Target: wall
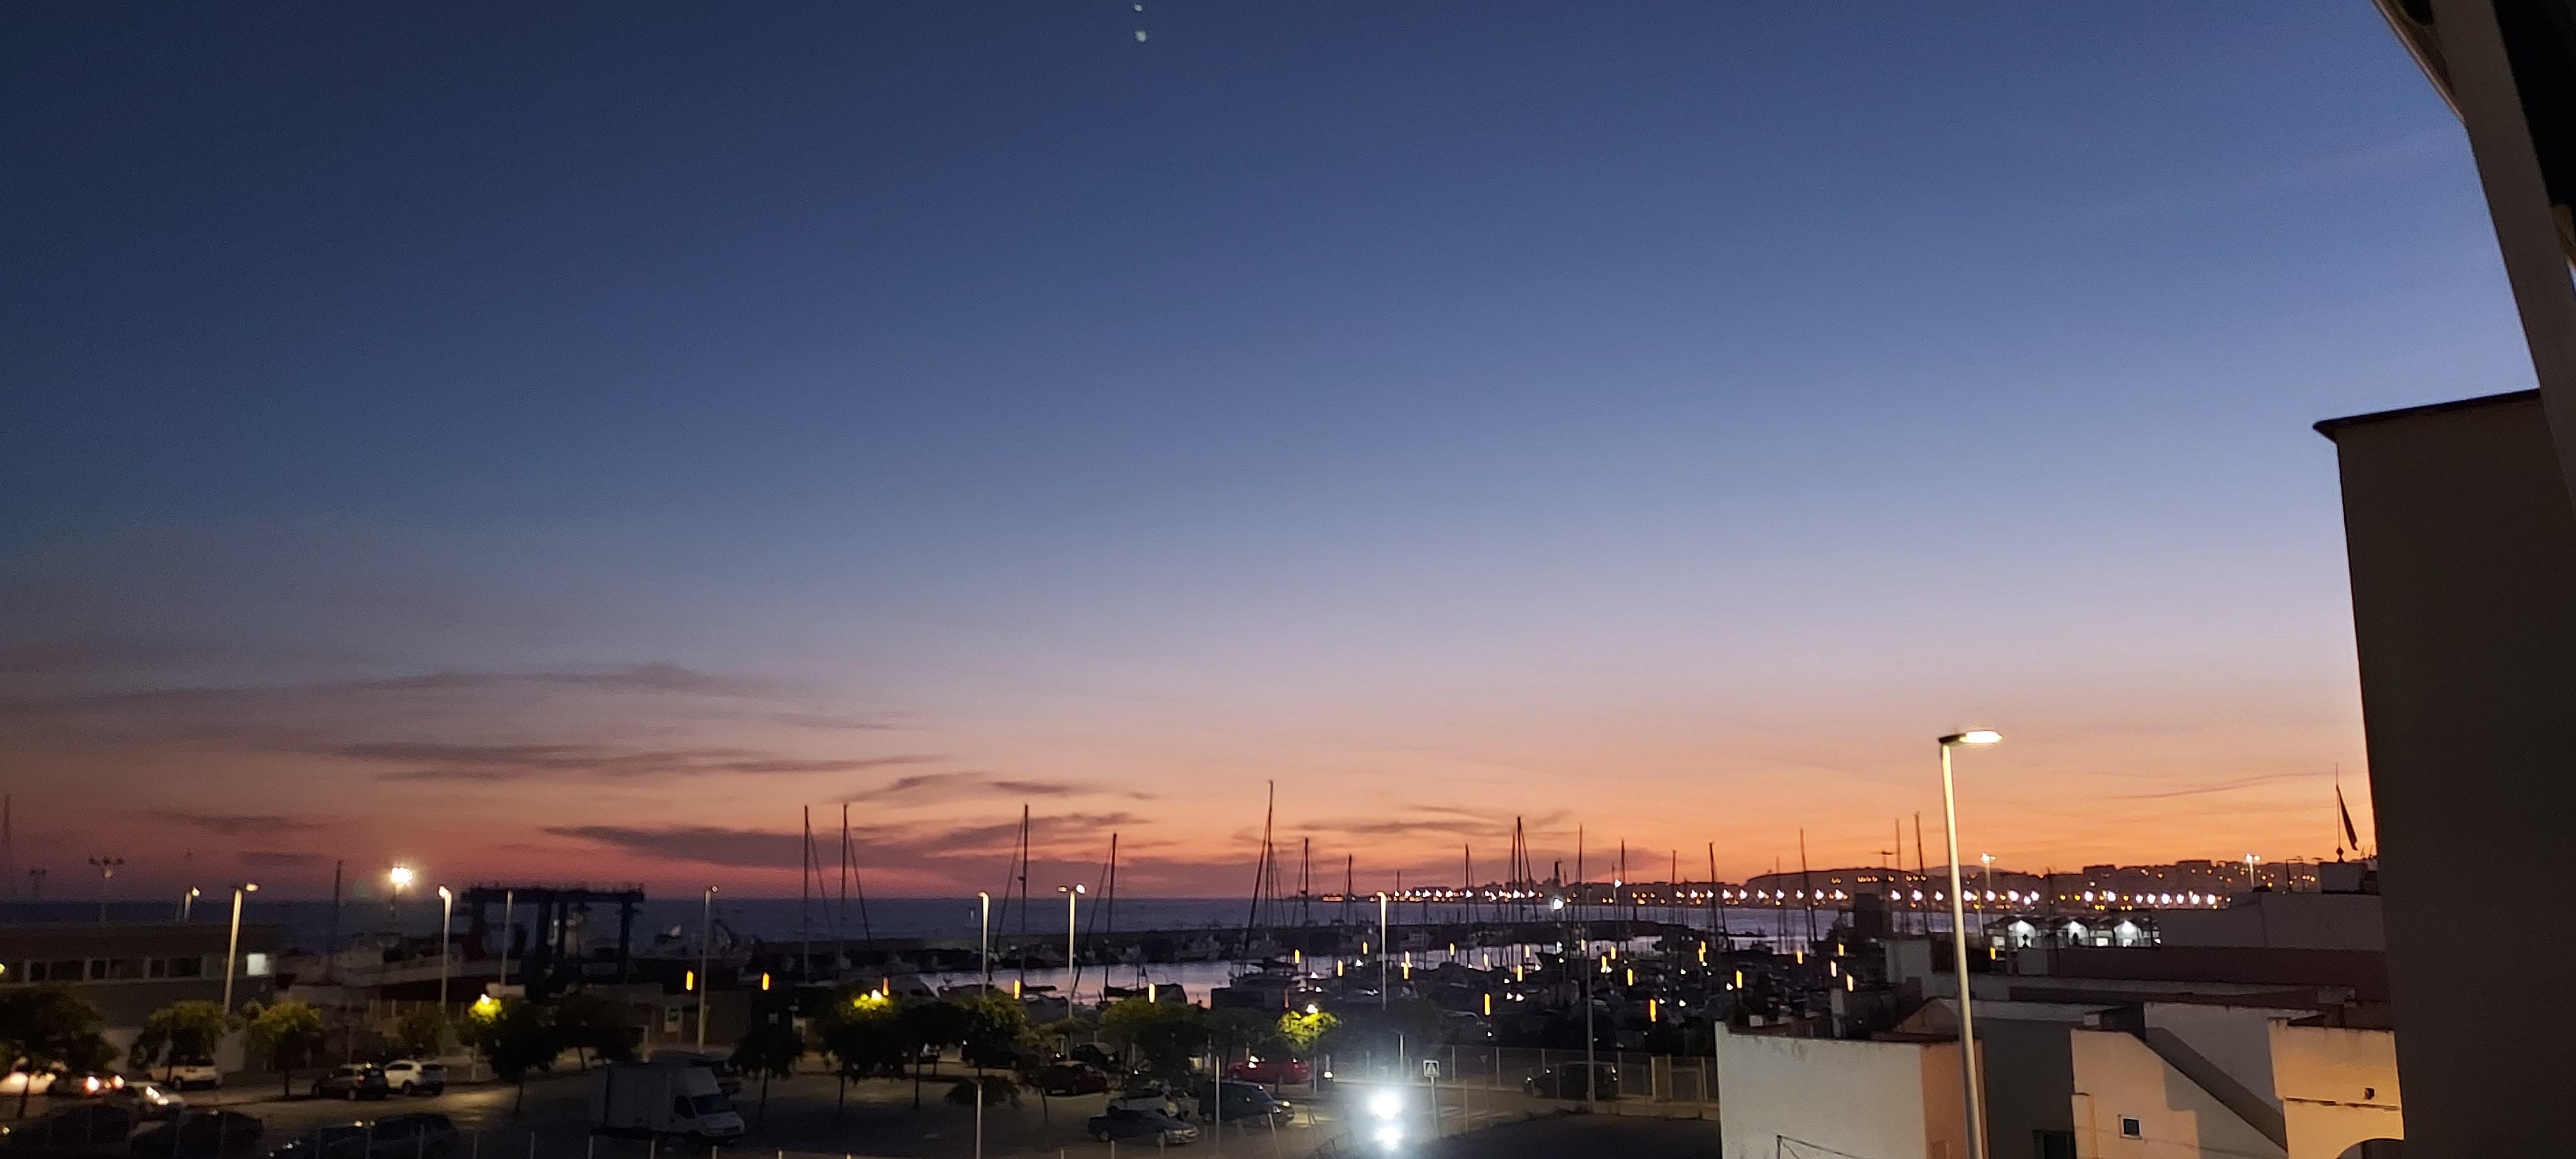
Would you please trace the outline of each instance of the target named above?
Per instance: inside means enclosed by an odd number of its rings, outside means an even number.
[[[2071,1030],[2069,1043],[2073,1077],[2072,1115],[2079,1159],[2234,1159],[2282,1159],[2285,1152],[2219,1102],[2214,1096],[2176,1071],[2141,1039],[2123,1031]],[[2141,1120],[2142,1138],[2123,1138],[2120,1127],[2123,1116]]]
[[[2241,896],[2234,905],[2222,910],[2178,910],[2156,914],[2155,922],[2159,944],[2168,947],[2260,947],[2295,949],[2380,951],[2385,947],[2382,901],[2378,895],[2361,893],[2259,892]]]
[[[1882,1042],[1719,1034],[1715,1050],[1725,1159],[1774,1159],[1781,1137],[1869,1159],[1961,1159],[1965,1154],[1964,1106],[1959,1084],[1956,1043]]]
[[[2398,1063],[2409,1094],[2409,1152],[2463,1159],[2567,1153],[2566,1092],[2576,1091],[2576,1003],[2518,1003],[2510,1034],[2495,1028],[2495,998],[2478,959],[2455,950],[2460,930],[2511,930],[2521,961],[2576,961],[2576,923],[2529,920],[2527,900],[2493,883],[2546,882],[2560,878],[2576,791],[2568,756],[2576,750],[2576,520],[2536,393],[2319,424],[2339,450],[2362,703],[2375,811]]]
[[[2394,1035],[2388,1031],[2275,1025],[2270,1034],[2277,1088],[2285,1108],[2289,1137],[2288,1159],[2338,1159],[2352,1144],[2373,1138],[2403,1139],[2404,1127]]]

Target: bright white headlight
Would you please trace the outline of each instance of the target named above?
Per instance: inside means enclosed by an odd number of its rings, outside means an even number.
[[[1374,1140],[1383,1147],[1391,1149],[1399,1145],[1403,1138],[1403,1130],[1399,1125],[1388,1124],[1380,1127],[1374,1133]]]
[[[1379,1119],[1394,1119],[1401,1113],[1401,1101],[1398,1095],[1391,1091],[1379,1091],[1372,1095],[1368,1104],[1370,1112]],[[1395,1128],[1385,1128],[1391,1130]]]

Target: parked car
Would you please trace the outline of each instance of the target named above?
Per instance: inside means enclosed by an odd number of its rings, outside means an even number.
[[[371,1159],[441,1159],[456,1150],[459,1133],[447,1115],[433,1112],[392,1114],[374,1121],[367,1135]]]
[[[1254,1056],[1229,1068],[1228,1074],[1230,1078],[1257,1083],[1273,1085],[1308,1083],[1312,1077],[1312,1069],[1306,1061],[1285,1057],[1265,1058]]]
[[[443,1064],[407,1059],[398,1059],[382,1065],[388,1085],[394,1092],[406,1095],[416,1094],[434,1096],[444,1092],[445,1072]]]
[[[170,1087],[181,1091],[201,1087],[211,1089],[221,1086],[221,1073],[211,1058],[196,1057],[173,1060],[166,1069],[164,1077]]]
[[[369,1132],[364,1124],[336,1124],[313,1129],[268,1152],[268,1159],[372,1159],[368,1148]]]
[[[159,1083],[140,1081],[127,1084],[101,1097],[108,1101],[125,1107],[141,1120],[156,1120],[176,1117],[187,1109],[185,1098],[163,1088]]]
[[[1092,1042],[1074,1045],[1069,1052],[1069,1056],[1072,1060],[1099,1068],[1105,1072],[1115,1069],[1115,1064],[1106,1051]]]
[[[1228,1080],[1211,1091],[1211,1084],[1203,1082],[1195,1085],[1192,1091],[1197,1116],[1202,1122],[1215,1118],[1225,1122],[1243,1122],[1290,1114],[1293,1109],[1292,1105],[1275,1097],[1268,1089],[1254,1083]],[[1221,1091],[1222,1106],[1212,1105],[1211,1095]]]
[[[70,1071],[58,1075],[45,1093],[57,1097],[96,1098],[112,1094],[123,1089],[127,1082],[121,1075],[111,1070],[92,1070],[88,1071]]]
[[[58,1107],[37,1118],[12,1123],[0,1129],[0,1145],[12,1150],[79,1151],[123,1144],[135,1125],[134,1115],[124,1107],[104,1102]]]
[[[16,1097],[25,1094],[45,1093],[59,1076],[59,1072],[50,1068],[31,1070],[21,1065],[12,1067],[5,1076],[0,1076],[0,1096]]]
[[[317,1098],[343,1098],[353,1101],[364,1099],[381,1099],[388,1096],[391,1090],[384,1069],[370,1064],[345,1064],[317,1079],[312,1088],[312,1095]]]
[[[1113,1108],[1086,1121],[1086,1133],[1103,1142],[1133,1139],[1148,1139],[1163,1145],[1177,1145],[1195,1143],[1200,1135],[1197,1128],[1174,1117],[1155,1111],[1130,1110]]]
[[[1103,1092],[1109,1090],[1109,1079],[1106,1073],[1086,1063],[1071,1061],[1062,1061],[1047,1066],[1038,1075],[1038,1086],[1043,1093],[1050,1096],[1064,1096]]]
[[[195,1111],[148,1128],[132,1137],[127,1151],[140,1159],[178,1159],[223,1154],[235,1154],[255,1150],[264,1132],[264,1125],[258,1117],[229,1111]]]
[[[1131,1083],[1123,1090],[1111,1096],[1106,1105],[1109,1110],[1151,1111],[1179,1118],[1182,1111],[1181,1104],[1167,1085],[1159,1081],[1138,1081]]]
[[[1616,1068],[1609,1063],[1576,1064],[1540,1070],[1528,1078],[1524,1085],[1529,1094],[1545,1098],[1579,1100],[1586,1098],[1585,1079],[1587,1067],[1593,1076],[1594,1097],[1603,1101],[1618,1098],[1619,1082]]]

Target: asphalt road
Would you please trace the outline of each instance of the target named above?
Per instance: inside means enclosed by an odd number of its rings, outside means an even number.
[[[463,1084],[435,1097],[401,1097],[358,1102],[280,1097],[275,1087],[260,1085],[188,1093],[193,1107],[222,1106],[261,1117],[267,1128],[264,1146],[275,1146],[313,1128],[409,1111],[436,1111],[448,1115],[466,1137],[455,1159],[745,1159],[757,1156],[843,1156],[894,1159],[965,1159],[976,1154],[976,1110],[945,1101],[954,1065],[915,1089],[910,1081],[870,1080],[842,1087],[828,1076],[806,1075],[772,1082],[764,1112],[759,1083],[749,1083],[736,1101],[752,1128],[747,1136],[713,1156],[677,1156],[637,1141],[590,1136],[586,1074],[569,1071],[529,1082],[522,1108],[516,1088],[495,1084]],[[1412,1086],[1398,1091],[1405,1142],[1397,1157],[1491,1154],[1459,1139],[1552,1138],[1567,1130],[1590,1138],[1601,1131],[1644,1140],[1714,1138],[1714,1123],[1676,1125],[1649,1118],[1556,1115],[1557,1105],[1508,1092]],[[1368,1109],[1370,1089],[1354,1085],[1318,1099],[1295,1087],[1281,1093],[1298,1111],[1275,1124],[1227,1125],[1223,1139],[1204,1139],[1198,1150],[1250,1159],[1297,1159],[1339,1140],[1345,1153],[1380,1154],[1374,1146],[1356,1146],[1382,1124]],[[1083,1135],[1084,1121],[1103,1107],[1105,1095],[1044,1098],[1031,1091],[1017,1104],[984,1108],[983,1156],[1110,1156],[1114,1150]],[[1640,1149],[1621,1159],[1648,1159],[1665,1151]],[[1709,1154],[1712,1147],[1673,1153]],[[1143,1148],[1120,1144],[1132,1156]]]

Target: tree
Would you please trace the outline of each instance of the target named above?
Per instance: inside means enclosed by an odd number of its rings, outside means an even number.
[[[761,1080],[760,1116],[764,1122],[770,1082],[773,1077],[791,1077],[806,1048],[788,1010],[779,1007],[757,1012],[753,1022],[736,1044],[730,1061],[737,1070],[759,1076]]]
[[[13,990],[0,997],[0,1047],[10,1058],[22,1061],[31,1075],[50,1066],[103,1070],[116,1054],[100,1033],[104,1015],[88,1000],[59,987],[41,986]],[[30,1084],[22,1085],[17,1116],[25,1118]]]
[[[952,1001],[913,1003],[903,1008],[907,1042],[912,1054],[915,1110],[920,1107],[923,1057],[928,1054],[935,1074],[939,1054],[947,1045],[963,1042],[968,1030],[968,1016],[962,1008]]]
[[[511,997],[498,1000],[479,1000],[469,1011],[467,1022],[475,1046],[492,1067],[496,1076],[517,1086],[512,1113],[517,1114],[524,1108],[525,1081],[531,1072],[550,1070],[561,1048],[547,1011],[523,998]]]
[[[244,1007],[246,1043],[253,1054],[265,1059],[281,1076],[281,1094],[291,1094],[293,1070],[316,1063],[327,1033],[322,1015],[311,1006],[299,1001],[283,999],[263,1008],[255,1002]]]
[[[835,1117],[842,1113],[848,1082],[855,1078],[901,1075],[911,1037],[906,1016],[908,1009],[874,990],[846,991],[827,1000],[810,1022],[818,1048],[832,1060],[834,1072],[840,1081]]]
[[[1209,1040],[1219,1060],[1220,1068],[1238,1052],[1249,1054],[1276,1053],[1286,1048],[1286,1041],[1280,1033],[1277,1022],[1257,1011],[1238,1008],[1209,1010],[1207,1021]]]
[[[1282,1015],[1277,1023],[1277,1034],[1297,1057],[1312,1057],[1324,1040],[1335,1032],[1341,1025],[1340,1019],[1330,1012],[1317,1010],[1311,1013],[1291,1011]]]
[[[435,1006],[424,1005],[414,1007],[404,1013],[397,1023],[395,1030],[396,1045],[405,1054],[416,1056],[434,1056],[445,1051],[451,1025],[444,1011]]]
[[[564,994],[555,1004],[552,1020],[561,1046],[575,1050],[581,1066],[586,1070],[592,1054],[606,1062],[629,1061],[634,1057],[635,1036],[626,1005],[612,997],[587,991]]]
[[[1144,1076],[1173,1084],[1186,1084],[1192,1077],[1192,1059],[1208,1041],[1208,1010],[1195,1006],[1156,1002],[1139,997],[1120,1000],[1106,1008],[1101,1014],[1101,1036],[1135,1064]]]
[[[1018,1000],[999,993],[985,993],[958,1004],[965,1017],[961,1040],[966,1060],[980,1069],[988,1067],[1008,1069],[1016,1067],[1031,1036],[1025,1011]]]
[[[133,1069],[146,1072],[166,1062],[174,1067],[179,1060],[212,1057],[228,1028],[229,1020],[218,1002],[198,1000],[170,1003],[148,1015],[129,1053],[128,1062]]]

